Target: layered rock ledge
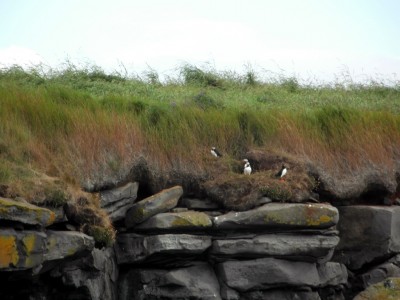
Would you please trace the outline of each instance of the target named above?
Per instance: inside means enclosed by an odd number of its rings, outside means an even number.
[[[213,299],[234,300],[274,299],[327,300],[370,299],[382,292],[398,292],[397,279],[400,275],[400,208],[396,206],[349,206],[335,207],[327,203],[279,203],[260,198],[258,207],[245,211],[227,211],[208,199],[183,198],[183,189],[178,185],[143,199],[137,199],[138,183],[129,183],[124,186],[100,193],[100,203],[114,222],[118,232],[115,244],[111,247],[97,249],[93,238],[77,231],[59,207],[57,222],[54,211],[11,199],[0,199],[0,281],[9,283],[0,287],[0,298],[5,300],[18,299],[62,300],[67,299],[94,300],[163,299]]]

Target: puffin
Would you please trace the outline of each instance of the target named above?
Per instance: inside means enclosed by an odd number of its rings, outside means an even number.
[[[283,178],[287,173],[287,169],[283,163],[282,166],[279,172],[274,175],[280,179],[280,180],[284,180]]]
[[[250,175],[252,171],[252,169],[248,160],[249,159],[244,159],[243,162],[245,162],[244,169],[244,174],[246,175]]]
[[[215,157],[222,157],[222,154],[215,148],[217,147],[212,147],[211,150],[211,154]]]

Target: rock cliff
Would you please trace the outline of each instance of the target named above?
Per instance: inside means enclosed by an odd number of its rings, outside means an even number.
[[[100,203],[113,221],[118,233],[113,246],[99,248],[92,237],[76,230],[67,218],[57,218],[56,209],[40,207],[15,199],[0,198],[0,299],[60,300],[67,299],[103,300],[154,299],[296,299],[313,300],[376,299],[374,295],[394,294],[400,297],[397,279],[400,275],[400,207],[362,205],[338,206],[313,200],[296,203],[274,202],[267,198],[257,199],[249,210],[231,211],[210,200],[188,197],[181,186],[175,186],[143,199],[138,199],[139,183],[133,182],[127,185],[100,192]]]

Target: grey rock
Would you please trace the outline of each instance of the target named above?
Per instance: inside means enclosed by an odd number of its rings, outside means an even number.
[[[317,292],[309,290],[294,290],[280,289],[278,290],[256,291],[243,294],[241,300],[266,300],[264,299],[273,300],[322,300]]]
[[[137,193],[139,185],[139,182],[132,182],[120,187],[110,190],[100,192],[100,204],[103,209],[107,212],[111,220],[114,221],[120,220],[124,218],[128,209],[133,205],[137,197]]]
[[[188,198],[184,198],[183,201],[182,200],[184,206],[191,210],[204,211],[208,211],[217,210],[219,207],[220,206],[216,203],[208,199],[200,199]]]
[[[166,255],[172,256],[177,260],[183,255],[188,254],[193,255],[200,254],[207,250],[211,245],[211,237],[207,236],[200,236],[184,234],[169,234],[149,236],[140,236],[136,234],[127,233],[118,236],[115,247],[118,264],[131,263],[137,263],[145,260],[152,256],[158,255],[161,258]]]
[[[217,228],[226,229],[249,228],[256,228],[260,229],[264,228],[277,228],[294,229],[299,228],[320,229],[332,227],[338,222],[339,216],[336,208],[327,204],[305,204],[283,203],[271,203],[252,210],[241,212],[233,212],[220,216],[214,218],[214,226]]]
[[[343,263],[351,270],[357,270],[361,268],[366,264],[389,257],[400,252],[400,207],[396,206],[387,207],[377,206],[368,206],[361,205],[357,206],[351,206],[339,207],[340,216],[340,220],[337,227],[340,233],[340,241],[335,251],[333,260]]]
[[[88,299],[95,300],[117,300],[117,288],[118,270],[114,253],[112,248],[104,248],[103,250],[95,249],[87,256],[71,262],[66,262],[51,271],[51,277],[61,277],[63,284],[76,290],[81,290],[80,294],[87,294],[89,295]]]
[[[346,267],[342,264],[341,264],[334,262],[328,262],[324,264],[318,264],[317,267],[320,279],[320,282],[319,286],[324,286],[322,287],[331,286],[336,286],[341,285],[346,283],[348,278],[348,275]]]
[[[383,201],[383,205],[387,205],[388,206],[392,205],[392,200],[388,197],[384,197]]]
[[[176,300],[181,299],[203,300],[220,299],[220,286],[212,268],[207,263],[201,263],[190,267],[170,270],[152,269],[131,269],[126,274],[122,275],[119,281],[119,300],[128,300],[132,299],[139,300],[164,299],[172,299]]]
[[[188,211],[188,208],[181,207],[177,207],[175,208],[174,208],[170,211],[173,212],[177,212],[177,213],[179,212],[183,212]]]
[[[344,268],[336,266],[340,264],[335,263],[327,265],[322,264],[317,266],[315,263],[292,261],[272,258],[263,258],[259,259],[242,261],[229,261],[218,264],[218,274],[223,283],[232,288],[238,291],[243,292],[254,290],[260,290],[281,287],[300,287],[304,286],[317,287],[321,287],[335,283],[343,283],[347,282],[347,272],[339,274],[341,271],[345,272]]]
[[[44,227],[48,226],[54,223],[56,217],[54,213],[50,209],[43,208],[21,201],[17,201],[10,199],[0,197],[0,221],[4,220],[7,221],[20,222],[24,224],[33,225],[38,225]]]
[[[331,257],[335,247],[339,242],[339,238],[336,236],[312,235],[277,234],[268,234],[266,235],[261,235],[251,238],[246,239],[242,238],[236,239],[214,240],[212,246],[210,253],[214,256],[221,258],[232,257],[248,258],[267,257],[273,256],[282,258],[287,257],[295,258],[302,261],[320,262],[320,263],[328,261]]]
[[[400,277],[400,255],[397,255],[390,259],[386,262],[376,266],[364,273],[359,276],[361,282],[364,289],[371,285],[381,282],[390,277]]]
[[[42,265],[46,264],[52,266],[52,261],[65,259],[69,257],[78,256],[91,251],[94,247],[94,242],[92,238],[80,232],[60,231],[49,231],[45,232],[25,230],[27,231],[16,231],[11,229],[0,230],[0,270],[5,270],[16,271],[21,270],[34,269],[34,273],[42,272]]]
[[[169,230],[170,231],[182,230],[191,231],[204,230],[202,229],[210,228],[212,224],[210,217],[206,214],[202,212],[190,211],[178,213],[161,213],[154,216],[142,223],[135,227],[136,230],[141,231],[155,231],[160,230],[165,231]]]
[[[78,230],[77,226],[75,226],[71,224],[66,224],[65,226],[66,230],[73,231],[78,231]]]
[[[5,270],[9,271],[24,270],[35,268],[41,265],[44,260],[44,255],[47,251],[46,244],[46,239],[47,237],[45,233],[36,231],[16,231],[13,229],[0,229],[0,271]]]
[[[176,206],[180,197],[182,196],[183,190],[181,186],[175,186],[175,187],[168,189],[162,191],[154,195],[136,203],[127,211],[125,219],[125,224],[127,228],[132,228],[138,224],[143,222],[155,215],[168,211]]]
[[[68,220],[67,218],[64,210],[63,207],[44,207],[54,212],[55,216],[54,224],[68,222]]]
[[[48,230],[47,233],[47,252],[45,255],[45,260],[48,261],[61,259],[86,251],[90,252],[94,247],[94,239],[87,235],[80,232],[68,231],[52,231]]]
[[[236,291],[234,290],[222,283],[221,285],[220,283],[221,288],[220,289],[220,294],[222,299],[225,300],[240,300],[240,294]]]
[[[346,298],[343,293],[344,289],[344,286],[342,285],[340,286],[331,286],[325,287],[321,289],[318,289],[318,293],[322,300],[344,300],[349,299],[351,298]]]
[[[268,197],[260,197],[262,198],[258,199],[257,204],[257,206],[259,206],[267,204],[273,202],[271,201],[273,200]]]
[[[223,215],[223,213],[219,211],[204,211],[204,213],[211,217],[215,217]]]

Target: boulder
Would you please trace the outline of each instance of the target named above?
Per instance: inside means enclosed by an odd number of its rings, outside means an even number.
[[[305,228],[314,229],[322,229],[332,227],[338,222],[339,216],[337,209],[331,205],[325,204],[305,204],[283,203],[269,203],[258,208],[242,212],[233,212],[220,216],[214,218],[214,227],[221,229],[255,228],[260,229],[276,228],[287,229]]]
[[[282,287],[300,287],[304,286],[315,287],[322,287],[333,284],[343,284],[347,282],[347,273],[345,268],[336,263],[318,265],[314,263],[294,261],[289,261],[281,259],[271,258],[262,258],[262,259],[235,261],[228,261],[218,264],[217,268],[219,277],[222,282],[233,289],[242,292]]]
[[[137,193],[139,185],[139,182],[131,182],[123,186],[113,189],[100,192],[100,204],[102,208],[106,211],[110,218],[112,222],[120,220],[124,218],[128,209],[133,205],[137,197]]]
[[[117,289],[118,269],[113,249],[111,248],[104,248],[102,249],[93,249],[91,253],[88,255],[73,261],[65,262],[51,271],[50,275],[54,278],[61,278],[64,285],[70,288],[70,289],[63,293],[71,293],[71,295],[67,294],[65,299],[82,299],[73,297],[77,294],[82,295],[88,295],[84,299],[97,300],[117,300]]]
[[[141,236],[136,234],[128,233],[126,234],[120,234],[117,238],[115,246],[117,260],[119,264],[130,263],[136,263],[141,262],[157,255],[158,257],[163,258],[167,255],[176,260],[182,259],[182,256],[189,255],[191,256],[201,254],[211,246],[211,237],[207,236],[200,236],[185,234],[170,234],[147,236]]]
[[[46,233],[35,231],[16,231],[13,229],[0,229],[0,270],[24,270],[33,268],[41,265],[44,259],[44,255],[47,251],[46,246]]]
[[[94,239],[91,237],[83,233],[74,231],[47,231],[47,252],[45,255],[45,260],[48,261],[61,259],[86,251],[90,252],[94,247]]]
[[[141,231],[145,231],[160,230],[164,231],[168,230],[173,231],[179,230],[194,231],[200,230],[212,227],[212,223],[210,217],[206,214],[202,212],[190,211],[185,212],[175,213],[161,213],[154,216],[142,223],[135,227],[136,230]]]
[[[212,268],[207,263],[200,263],[190,267],[170,270],[156,269],[131,269],[126,274],[122,275],[119,281],[119,300],[128,300],[133,299],[137,300],[160,299],[187,299],[198,300],[202,299],[206,300],[217,299],[221,299],[220,294],[220,286]]]
[[[338,236],[310,235],[278,234],[268,234],[266,235],[259,235],[255,237],[246,239],[245,238],[233,239],[220,239],[214,240],[210,251],[211,255],[221,259],[229,257],[242,258],[277,257],[288,257],[303,261],[318,262],[322,263],[328,261],[331,257],[335,247],[339,242]]]
[[[343,263],[351,270],[357,270],[368,264],[372,263],[375,261],[381,261],[400,252],[400,207],[396,206],[385,207],[381,206],[369,206],[359,205],[357,206],[349,206],[339,207],[340,216],[340,220],[337,227],[340,233],[340,241],[335,251],[333,260]]]
[[[125,223],[127,228],[131,228],[136,226],[136,225],[145,221],[151,217],[160,213],[166,212],[175,207],[178,203],[179,198],[183,195],[183,190],[181,186],[176,186],[169,189],[164,190],[143,200],[136,203],[127,211],[125,219]]]
[[[400,299],[400,278],[391,277],[383,281],[370,286],[365,290],[360,293],[355,297],[354,296],[353,300],[395,300]]]
[[[53,212],[48,209],[39,207],[28,203],[15,201],[10,199],[4,198],[0,198],[0,222],[4,220],[9,221],[18,222],[29,225],[38,225],[44,227],[48,226],[54,223],[56,217],[54,212]]]
[[[86,251],[91,251],[94,246],[94,242],[92,238],[80,232],[60,231],[49,231],[45,232],[27,230],[23,231],[16,231],[12,229],[2,229],[0,232],[0,270],[14,270],[12,271],[32,269],[39,267],[43,264],[50,264],[51,261],[65,259],[65,258],[80,254]]]

